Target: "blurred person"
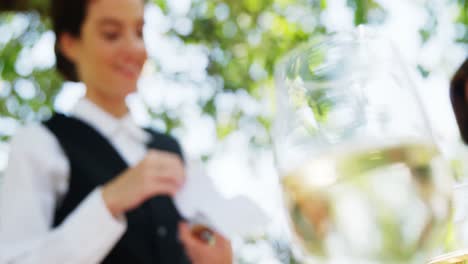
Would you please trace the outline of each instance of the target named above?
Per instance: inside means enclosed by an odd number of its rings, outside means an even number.
[[[468,59],[467,57],[454,75],[451,81],[450,88],[450,97],[452,105],[460,133],[462,139],[465,144],[468,144],[468,86]]]
[[[57,113],[44,123],[25,126],[18,131],[12,139],[8,164],[0,193],[0,263],[154,263],[176,264],[180,263],[211,264],[232,263],[232,250],[230,242],[215,232],[215,243],[208,244],[194,234],[178,213],[171,198],[180,189],[184,182],[185,171],[181,148],[175,139],[158,132],[138,127],[131,118],[125,100],[128,95],[136,91],[138,77],[147,58],[147,54],[143,38],[144,0],[52,0],[52,20],[56,38],[55,49],[58,69],[67,81],[82,81],[86,87],[86,94],[68,115]]]
[[[468,57],[465,60],[455,73],[450,83],[450,98],[460,134],[463,143],[468,144],[468,93],[467,95],[468,87]],[[466,203],[468,196],[468,182],[464,180],[456,184],[453,190],[453,195],[455,206],[455,211],[454,220],[456,231],[456,237],[461,246],[468,247],[468,204]]]
[[[463,143],[468,145],[468,64],[468,56],[458,69],[452,78],[450,85],[450,97],[453,109]],[[454,220],[456,231],[456,237],[461,246],[464,247],[468,246],[468,183],[466,180],[466,175],[462,175],[462,177],[453,189],[453,195],[455,207]],[[461,173],[466,174],[467,169],[465,163],[467,162],[463,160],[461,164],[463,167]],[[460,151],[458,154],[459,156],[466,151]],[[460,159],[464,159],[462,155]]]

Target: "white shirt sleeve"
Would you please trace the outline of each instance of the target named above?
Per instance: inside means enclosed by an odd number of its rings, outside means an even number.
[[[108,210],[103,200],[100,188],[95,189],[65,220],[58,228],[52,228],[52,224],[56,205],[61,199],[68,189],[69,164],[54,136],[43,125],[33,125],[22,129],[15,135],[10,144],[10,150],[8,166],[3,176],[0,192],[0,264],[13,263],[98,263],[106,256],[126,230],[126,219],[115,219]]]

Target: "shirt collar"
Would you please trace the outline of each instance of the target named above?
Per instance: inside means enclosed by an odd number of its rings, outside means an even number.
[[[130,114],[126,114],[123,118],[117,118],[108,113],[86,98],[81,98],[70,113],[75,117],[89,124],[99,132],[109,139],[111,139],[119,133],[122,132],[126,133],[134,139],[142,143],[147,143],[150,139],[150,134],[138,126],[133,120]]]

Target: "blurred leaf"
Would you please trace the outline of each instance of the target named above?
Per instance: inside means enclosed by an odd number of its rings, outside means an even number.
[[[438,22],[436,15],[436,11],[434,10],[434,6],[429,3],[425,4],[425,8],[428,14],[426,21],[426,22],[423,27],[419,30],[420,35],[424,44],[426,42],[436,33]]]
[[[215,116],[216,114],[216,108],[214,100],[216,98],[214,97],[212,98],[206,102],[201,106],[202,110],[202,112],[207,114],[211,116]]]
[[[320,0],[320,6],[321,10],[325,10],[327,7],[327,0]]]
[[[371,10],[373,12],[380,11],[382,17],[386,14],[382,8],[376,1],[372,0],[347,0],[347,2],[348,6],[352,8],[354,11],[354,25],[358,26],[356,25],[366,24],[374,21],[370,21]],[[381,19],[376,18],[377,22],[383,20]]]
[[[461,35],[457,40],[458,42],[465,43],[468,48],[468,0],[458,0],[458,3],[460,12],[458,16],[457,21],[462,27],[462,31],[463,31]]]
[[[421,75],[425,78],[427,78],[429,76],[430,72],[421,65],[417,65],[417,68]]]
[[[227,137],[230,134],[237,129],[237,125],[233,122],[229,122],[229,123],[217,125],[216,130],[218,139],[222,140],[223,139]]]
[[[167,2],[167,0],[150,0],[155,4],[165,13],[167,13],[168,9]]]

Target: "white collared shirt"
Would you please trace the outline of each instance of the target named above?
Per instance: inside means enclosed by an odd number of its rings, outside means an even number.
[[[114,246],[126,230],[126,222],[125,218],[116,219],[111,215],[103,200],[100,187],[96,188],[57,228],[52,228],[53,219],[56,205],[63,199],[68,190],[70,168],[69,163],[54,135],[40,123],[21,128],[11,140],[8,165],[3,177],[0,192],[0,264],[13,263],[45,263],[49,264],[60,263],[80,264],[99,263]],[[134,165],[142,159],[146,152],[146,143],[151,136],[136,125],[129,115],[121,119],[115,118],[88,100],[82,98],[72,112],[73,116],[89,124],[107,138],[130,166]]]

